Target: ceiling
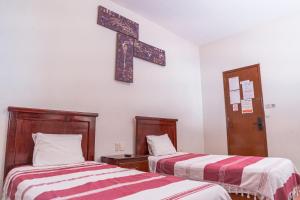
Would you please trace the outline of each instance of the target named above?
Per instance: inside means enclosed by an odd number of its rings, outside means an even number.
[[[300,13],[300,0],[111,0],[114,2],[141,15],[146,18],[166,28],[180,36],[201,45],[230,36],[270,22],[277,19],[298,13]]]

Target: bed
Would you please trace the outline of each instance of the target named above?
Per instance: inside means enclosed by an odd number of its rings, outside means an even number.
[[[219,200],[229,200],[230,196],[223,188],[215,184],[195,181],[186,180],[174,176],[157,174],[122,168],[116,166],[103,163],[94,162],[95,141],[96,113],[89,113],[36,109],[27,108],[9,107],[9,125],[8,129],[5,168],[4,176],[5,180],[2,199],[5,200],[16,200],[20,199],[24,200],[73,199],[102,199],[106,200],[113,199],[160,199]],[[81,146],[85,162],[61,165],[41,166],[33,166],[33,150],[34,152],[33,132],[38,134],[41,132],[46,135],[54,134],[55,135],[70,135],[76,133],[82,135],[82,139],[78,146]]]
[[[191,153],[179,152],[170,155],[156,156],[149,156],[149,171],[159,173],[173,175],[193,180],[202,181],[206,181],[219,184],[225,188],[231,195],[232,199],[256,199],[279,200],[296,199],[299,193],[300,185],[300,177],[291,160],[280,158],[269,158],[249,156],[223,155],[212,155]],[[175,148],[177,147],[177,133],[176,129],[177,119],[156,118],[148,117],[136,116],[136,154],[146,155],[150,153],[146,137],[150,135],[168,135]]]

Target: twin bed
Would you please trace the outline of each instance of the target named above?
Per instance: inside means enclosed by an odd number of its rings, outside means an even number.
[[[280,158],[271,158],[248,156],[211,155],[179,152],[174,151],[172,154],[152,156],[149,156],[149,168],[151,172],[171,175],[197,181],[204,181],[218,184],[223,186],[231,195],[233,199],[246,199],[250,198],[255,199],[280,200],[296,199],[298,195],[300,187],[300,177],[291,160]],[[147,143],[147,137],[154,135],[159,138],[167,134],[176,149],[177,144],[176,123],[177,119],[169,119],[142,117],[137,116],[136,119],[136,154],[145,155],[149,155],[149,151],[153,147]]]
[[[22,108],[9,107],[9,122],[4,176],[5,180],[2,199],[6,200],[25,199],[23,200],[72,199],[159,199],[220,200],[239,199],[246,199],[250,194],[252,199],[284,200],[295,199],[299,190],[300,178],[292,163],[288,159],[231,156],[222,156],[174,152],[174,154],[161,156],[149,156],[150,171],[158,173],[148,173],[119,167],[102,163],[94,162],[96,116],[99,114]],[[79,134],[82,136],[81,143],[82,154],[85,162],[61,165],[33,166],[33,153],[37,143],[32,140],[35,133],[54,134],[58,136]],[[177,145],[176,125],[177,119],[169,119],[142,117],[136,117],[136,154],[149,155],[146,137],[150,135],[160,135],[167,134],[173,144]],[[230,195],[226,192],[239,193],[240,196]]]
[[[2,200],[31,200],[35,199],[39,200],[56,199],[89,199],[93,200],[100,199],[106,200],[113,199],[150,199],[148,200],[158,199],[173,200],[178,199],[201,200],[229,200],[230,196],[222,187],[216,184],[187,180],[174,176],[143,172],[135,170],[121,168],[116,166],[94,162],[95,138],[96,113],[84,113],[22,108],[9,107],[9,122],[4,176],[5,180]],[[82,135],[81,148],[85,162],[73,164],[43,166],[33,167],[33,153],[36,145],[33,139],[33,133],[40,133],[64,135],[69,134],[71,135],[78,134]]]

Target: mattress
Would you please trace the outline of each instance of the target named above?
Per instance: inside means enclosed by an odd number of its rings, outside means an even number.
[[[151,172],[173,175],[191,180],[204,181],[220,184],[230,193],[234,193],[248,196],[252,195],[261,199],[276,200],[286,200],[294,198],[299,195],[300,178],[299,174],[291,161],[283,158],[271,158],[248,156],[209,155],[179,152],[175,154],[164,156],[149,156],[149,167]]]
[[[93,200],[100,199],[106,200],[115,199],[130,200],[147,199],[151,200],[156,199],[173,200],[177,199],[202,200],[229,200],[230,198],[227,192],[221,187],[215,184],[195,181],[187,180],[173,176],[168,176],[152,173],[148,173],[135,170],[122,168],[112,165],[94,162],[85,162],[80,164],[46,167],[41,167],[23,166],[15,168],[7,175],[3,190],[3,200],[27,200],[70,199]]]

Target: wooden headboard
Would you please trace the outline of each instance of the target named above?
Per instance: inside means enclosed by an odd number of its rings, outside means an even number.
[[[6,154],[4,170],[4,178],[11,169],[17,166],[32,164],[32,157],[34,145],[32,137],[32,133],[43,132],[41,133],[64,134],[82,134],[82,146],[83,154],[86,160],[94,160],[95,142],[95,129],[97,113],[90,113],[76,112],[51,110],[27,108],[13,107],[8,107],[9,115],[9,120],[7,137],[6,148]]]
[[[178,120],[176,119],[159,118],[149,117],[135,116],[136,122],[136,136],[135,153],[138,155],[149,155],[148,148],[146,137],[148,135],[159,135],[168,134],[175,148],[177,148],[177,135],[176,124]]]

